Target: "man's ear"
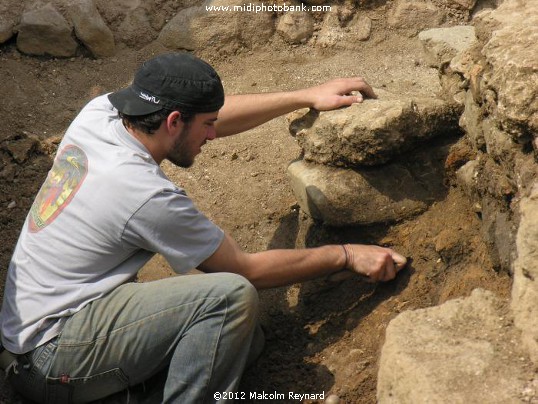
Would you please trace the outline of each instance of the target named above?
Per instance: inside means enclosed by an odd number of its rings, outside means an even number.
[[[183,122],[181,119],[181,113],[178,111],[172,111],[168,116],[166,122],[167,127],[168,131],[177,131],[179,126],[183,127]]]

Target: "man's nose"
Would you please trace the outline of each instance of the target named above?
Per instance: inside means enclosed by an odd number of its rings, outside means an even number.
[[[209,127],[206,134],[206,139],[209,140],[213,140],[217,137],[216,135],[216,131],[215,127]]]

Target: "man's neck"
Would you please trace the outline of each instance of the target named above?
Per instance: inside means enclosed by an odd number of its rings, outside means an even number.
[[[159,164],[163,161],[166,156],[164,152],[161,150],[160,143],[157,138],[159,137],[157,132],[153,134],[149,135],[145,133],[130,127],[124,124],[124,126],[128,133],[136,139],[145,146],[148,151],[155,161]]]

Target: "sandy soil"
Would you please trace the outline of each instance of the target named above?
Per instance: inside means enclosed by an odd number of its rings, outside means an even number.
[[[323,391],[337,394],[347,403],[374,403],[378,357],[387,323],[401,311],[431,306],[455,297],[468,295],[474,287],[488,288],[504,299],[509,295],[510,279],[508,274],[495,272],[479,234],[479,218],[466,198],[447,182],[446,194],[421,216],[403,223],[371,228],[329,228],[313,222],[299,211],[286,176],[286,165],[300,156],[300,150],[288,131],[283,117],[246,133],[208,143],[192,168],[184,170],[165,163],[165,171],[175,182],[184,187],[200,209],[234,237],[245,250],[306,247],[335,242],[355,242],[374,243],[393,247],[411,258],[411,265],[394,281],[381,285],[367,284],[355,279],[333,284],[322,280],[261,292],[263,312],[262,321],[268,330],[266,351],[257,364],[246,372],[240,391],[319,393]],[[165,50],[153,43],[137,50],[125,48],[112,58],[96,60],[80,57],[65,60],[29,57],[20,54],[12,43],[0,47],[0,85],[2,89],[0,141],[0,220],[3,241],[0,246],[0,276],[2,288],[8,262],[27,211],[50,165],[55,144],[79,109],[93,96],[125,86],[140,62]],[[228,93],[261,92],[300,88],[338,76],[361,75],[375,87],[398,93],[433,94],[438,91],[437,72],[424,64],[418,39],[374,28],[374,36],[357,51],[336,51],[305,46],[291,47],[276,39],[265,48],[226,57],[208,51],[198,53],[218,69]],[[170,269],[161,257],[156,257],[140,273],[141,282],[171,275]],[[16,400],[4,387],[0,398]],[[444,165],[445,153],[438,162]],[[456,142],[457,136],[444,142]]]

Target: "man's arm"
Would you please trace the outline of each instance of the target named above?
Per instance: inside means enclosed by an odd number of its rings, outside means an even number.
[[[369,98],[376,98],[374,91],[361,77],[349,78],[335,79],[320,85],[295,91],[271,93],[236,95],[226,96],[224,106],[221,108],[216,126],[217,136],[222,137],[242,132],[264,123],[272,119],[300,108],[314,108],[321,111],[335,109],[362,101],[364,97]],[[352,90],[360,92],[355,95],[351,95]]]
[[[244,276],[257,288],[267,288],[288,285],[322,276],[326,276],[347,269],[367,277],[372,281],[387,281],[393,279],[398,271],[406,265],[406,258],[390,249],[371,245],[346,245],[350,253],[346,256],[344,249],[341,245],[329,245],[316,248],[292,250],[288,249],[269,250],[252,254],[243,252],[239,245],[227,234],[216,252],[198,267],[205,272],[233,272]]]

